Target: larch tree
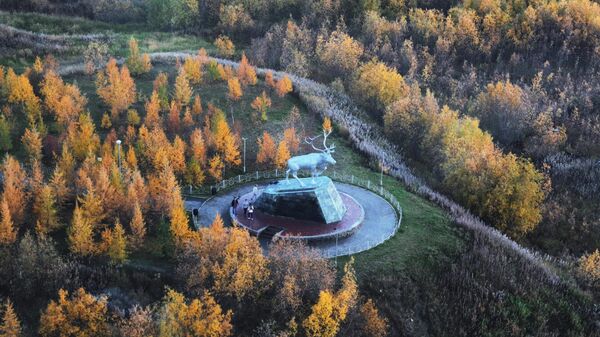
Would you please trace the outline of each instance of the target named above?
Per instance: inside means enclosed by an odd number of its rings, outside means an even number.
[[[268,120],[267,112],[272,103],[270,98],[267,95],[265,91],[263,91],[261,95],[256,97],[251,104],[251,107],[257,112],[259,116],[260,117],[255,120],[261,119],[263,122]]]
[[[45,311],[41,314],[39,332],[42,337],[66,336],[89,336],[106,337],[110,336],[110,328],[107,322],[108,313],[106,297],[102,296],[98,298],[86,292],[83,288],[80,288],[70,296],[68,291],[60,289],[58,301],[52,300],[48,305]]]
[[[300,140],[298,136],[294,127],[289,127],[291,128],[286,128],[284,131],[283,137],[291,154],[295,154],[298,152],[300,144]]]
[[[11,301],[7,299],[4,306],[4,311],[2,316],[2,320],[0,324],[0,337],[18,337],[22,336],[22,332],[20,320],[18,319]]]
[[[188,185],[195,186],[199,186],[203,184],[205,180],[205,175],[203,170],[200,164],[194,159],[193,159],[188,162],[185,175],[184,177],[185,181]]]
[[[45,233],[51,232],[59,227],[58,214],[56,206],[56,198],[52,186],[48,185],[44,185],[35,195],[34,198],[33,211],[37,218],[39,228]]]
[[[193,103],[191,112],[194,117],[198,117],[202,112],[203,111],[201,98],[200,97],[197,93],[194,97],[194,101]]]
[[[240,81],[235,77],[228,79],[228,98],[233,101],[237,101],[242,97],[243,93],[240,83]]]
[[[173,196],[172,206],[170,214],[170,230],[176,244],[180,246],[182,245],[185,239],[189,237],[190,233],[189,222],[185,208],[183,202],[181,198],[181,194],[178,190]]]
[[[138,162],[134,147],[129,145],[126,155],[125,161],[128,167],[132,170],[137,170],[138,168]]]
[[[182,125],[185,132],[189,131],[193,126],[194,126],[195,122],[190,109],[189,107],[186,107],[185,111],[183,115],[182,121]]]
[[[279,142],[275,159],[275,165],[278,169],[282,169],[286,167],[288,159],[291,157],[290,152],[287,146],[287,143],[283,140]]]
[[[27,177],[26,173],[19,162],[14,157],[7,155],[2,167],[3,179],[3,196],[6,200],[13,220],[16,226],[20,225],[25,221],[25,217],[29,200],[29,195],[25,189],[27,185]]]
[[[40,134],[37,130],[27,128],[24,133],[21,139],[23,145],[29,161],[29,163],[34,163],[32,162],[40,161],[42,157],[42,140]]]
[[[13,243],[16,241],[17,233],[14,226],[11,215],[7,200],[4,196],[0,203],[1,220],[0,223],[0,244],[4,245],[8,245]]]
[[[140,55],[139,49],[138,42],[135,38],[131,37],[129,41],[129,54],[125,62],[127,66],[130,70],[133,75],[140,75],[149,72],[152,68],[151,60],[148,54]]]
[[[326,290],[320,293],[318,301],[312,308],[311,313],[304,321],[302,325],[308,337],[335,337],[339,330],[339,321],[337,321],[334,314],[335,310],[335,302],[333,294]]]
[[[293,90],[293,85],[291,79],[286,75],[284,75],[278,82],[277,80],[276,88],[276,92],[279,97],[283,97],[287,94]]]
[[[180,106],[177,102],[173,101],[172,101],[168,116],[167,126],[168,132],[172,133],[170,134],[175,134],[179,133],[180,127]]]
[[[68,230],[69,251],[81,256],[90,256],[96,253],[96,246],[93,240],[93,228],[91,223],[84,216],[82,209],[77,204],[73,213],[71,225]]]
[[[175,84],[174,99],[177,103],[183,106],[187,106],[191,99],[193,93],[192,88],[189,81],[188,76],[184,68],[180,68],[178,76],[177,76]]]
[[[206,161],[206,146],[202,135],[202,131],[197,127],[190,135],[190,148],[189,146],[190,153],[190,157],[194,159],[197,163],[201,165],[205,165]]]
[[[216,265],[213,271],[214,275],[214,287],[215,291],[235,298],[239,303],[246,299],[256,299],[266,290],[269,280],[269,270],[267,267],[267,261],[257,240],[250,236],[246,230],[235,228],[229,229],[229,237],[223,253],[224,257],[222,264]]]
[[[273,89],[277,88],[276,87],[276,84],[274,79],[272,71],[271,72],[270,70],[266,72],[265,77],[265,82],[267,86]]]
[[[218,51],[218,52],[220,56],[228,58],[234,55],[235,51],[235,47],[232,41],[228,37],[224,35],[220,35],[215,41],[214,44]]]
[[[131,246],[135,248],[139,248],[143,245],[146,235],[146,227],[143,216],[141,208],[139,202],[136,201],[135,203],[133,216],[130,223],[131,238],[129,241],[131,242]]]
[[[78,121],[70,124],[67,133],[66,143],[73,155],[77,160],[82,161],[89,156],[93,156],[100,147],[100,138],[96,132],[92,117],[87,113],[82,113],[79,117]]]
[[[161,119],[159,113],[161,109],[160,99],[157,91],[156,90],[152,92],[150,100],[146,102],[145,106],[146,114],[144,123],[149,129],[153,129],[156,127],[161,125]]]
[[[208,292],[204,293],[201,298],[194,299],[188,304],[185,298],[182,294],[172,290],[168,290],[163,300],[163,304],[159,316],[159,337],[181,336],[198,337],[229,337],[232,333],[232,323],[231,325],[232,312],[223,313],[222,308]]]
[[[161,109],[164,110],[168,109],[169,103],[169,88],[168,77],[166,73],[160,72],[156,77],[153,83],[153,91],[156,91],[158,93]]]
[[[222,178],[223,171],[224,167],[224,165],[220,156],[220,155],[216,154],[210,159],[209,164],[208,171],[215,181],[219,182]]]
[[[76,120],[79,114],[83,112],[87,103],[87,99],[81,93],[78,87],[74,84],[65,84],[61,77],[53,71],[48,71],[44,76],[40,90],[43,97],[45,107],[54,115],[56,120],[60,126],[65,127],[72,121]]]
[[[112,123],[110,115],[109,116],[108,112],[105,112],[102,117],[101,122],[101,128],[105,129],[109,129],[112,127]]]
[[[381,316],[377,308],[372,300],[368,299],[359,309],[360,315],[362,322],[361,327],[363,332],[365,336],[374,337],[384,337],[388,335],[389,326],[387,320]]]
[[[220,154],[222,158],[224,164],[231,165],[239,165],[241,161],[239,147],[236,141],[235,135],[231,131],[227,122],[223,116],[222,118],[217,118],[215,127],[214,140],[216,149]]]
[[[187,56],[182,66],[183,70],[184,69],[188,79],[193,85],[197,85],[201,83],[203,74],[202,73],[202,66],[200,60],[196,57]]]
[[[115,59],[110,59],[104,72],[99,73],[96,81],[97,93],[111,109],[111,113],[113,120],[117,120],[119,116],[120,112],[127,110],[136,100],[136,88],[134,80],[131,77],[128,69],[126,65],[122,65],[120,71]]]
[[[127,239],[124,230],[118,219],[114,227],[110,232],[110,241],[106,248],[106,253],[109,258],[111,263],[119,265],[124,263],[127,259],[128,255],[127,246]]]
[[[257,143],[258,149],[256,160],[257,164],[267,166],[274,164],[277,152],[276,144],[274,140],[270,134],[265,130],[261,138],[257,139]]]
[[[241,59],[241,60],[237,69],[237,75],[242,85],[246,86],[247,85],[255,85],[257,82],[257,77],[256,72],[253,66],[249,62],[244,52]]]

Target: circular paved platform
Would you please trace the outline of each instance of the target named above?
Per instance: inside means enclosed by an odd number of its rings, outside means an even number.
[[[345,255],[349,253],[355,253],[372,248],[375,242],[380,242],[384,238],[394,233],[398,220],[397,214],[393,207],[384,199],[372,192],[356,186],[342,183],[334,182],[339,192],[352,196],[364,209],[364,217],[362,225],[357,228],[352,235],[342,238],[309,242],[311,246],[319,248],[325,256],[331,257]],[[215,196],[207,200],[199,209],[200,226],[209,226],[218,212],[227,223],[231,223],[231,218],[229,212],[231,201],[234,196],[240,196],[252,192],[254,185],[250,184]],[[268,242],[260,242],[267,248]]]

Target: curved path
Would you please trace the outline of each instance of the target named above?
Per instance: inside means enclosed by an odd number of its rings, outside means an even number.
[[[263,75],[268,71],[272,72],[276,79],[287,75],[293,80],[294,90],[311,111],[331,118],[333,122],[348,129],[351,142],[363,153],[374,161],[383,163],[388,169],[388,174],[404,182],[410,190],[436,204],[447,211],[455,223],[488,239],[504,249],[512,252],[535,267],[545,275],[550,283],[558,283],[562,280],[553,270],[546,265],[546,261],[552,260],[549,256],[527,248],[512,240],[503,233],[486,224],[479,218],[446,196],[435,191],[431,188],[421,179],[415,176],[405,163],[394,145],[385,138],[382,127],[366,118],[364,112],[356,106],[350,97],[344,94],[337,92],[326,85],[312,80],[287,73],[264,68],[257,68],[257,74]],[[181,51],[177,52],[163,52],[149,54],[153,62],[173,62],[177,59],[195,55],[192,51]],[[61,75],[84,72],[84,64],[80,63],[61,67],[59,71]],[[240,64],[227,59],[211,58],[219,63],[236,67]]]
[[[362,225],[351,235],[345,238],[340,238],[337,243],[334,239],[308,243],[311,247],[319,248],[324,256],[331,257],[354,254],[374,247],[377,242],[383,242],[383,238],[387,237],[394,233],[399,218],[394,208],[384,199],[372,192],[356,186],[342,183],[333,182],[339,191],[350,195],[361,204],[365,211],[365,216]],[[216,214],[220,214],[227,223],[231,223],[229,208],[233,197],[251,192],[254,185],[248,184],[215,196],[207,200],[199,209],[200,219],[200,226],[204,227],[210,225]],[[268,242],[261,240],[263,247],[267,246]],[[265,185],[260,183],[259,188]]]

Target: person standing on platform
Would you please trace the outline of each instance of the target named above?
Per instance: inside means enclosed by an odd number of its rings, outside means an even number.
[[[254,211],[254,207],[251,203],[248,209],[248,216],[250,220],[254,220],[254,214],[253,216]]]
[[[231,206],[233,215],[236,215],[236,198],[235,195],[231,202]]]
[[[245,200],[243,204],[244,217],[247,218],[248,216],[248,210],[249,204],[247,200]]]

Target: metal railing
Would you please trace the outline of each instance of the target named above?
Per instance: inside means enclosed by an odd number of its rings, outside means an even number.
[[[381,185],[368,180],[361,179],[353,175],[340,174],[333,170],[331,177],[329,176],[332,180],[364,188],[375,193],[387,201],[394,209],[397,212],[398,218],[393,230],[377,239],[365,241],[363,244],[347,248],[322,250],[322,253],[325,258],[330,258],[355,254],[370,249],[383,243],[392,237],[396,234],[401,224],[403,212],[401,205],[394,195]],[[257,171],[231,177],[223,180],[217,184],[198,187],[188,187],[184,194],[192,196],[210,194],[215,190],[217,192],[229,189],[233,187],[247,184],[253,182],[257,182],[272,179],[278,179],[285,178],[285,171],[274,169],[276,170]],[[298,172],[299,177],[307,177],[311,175]]]

